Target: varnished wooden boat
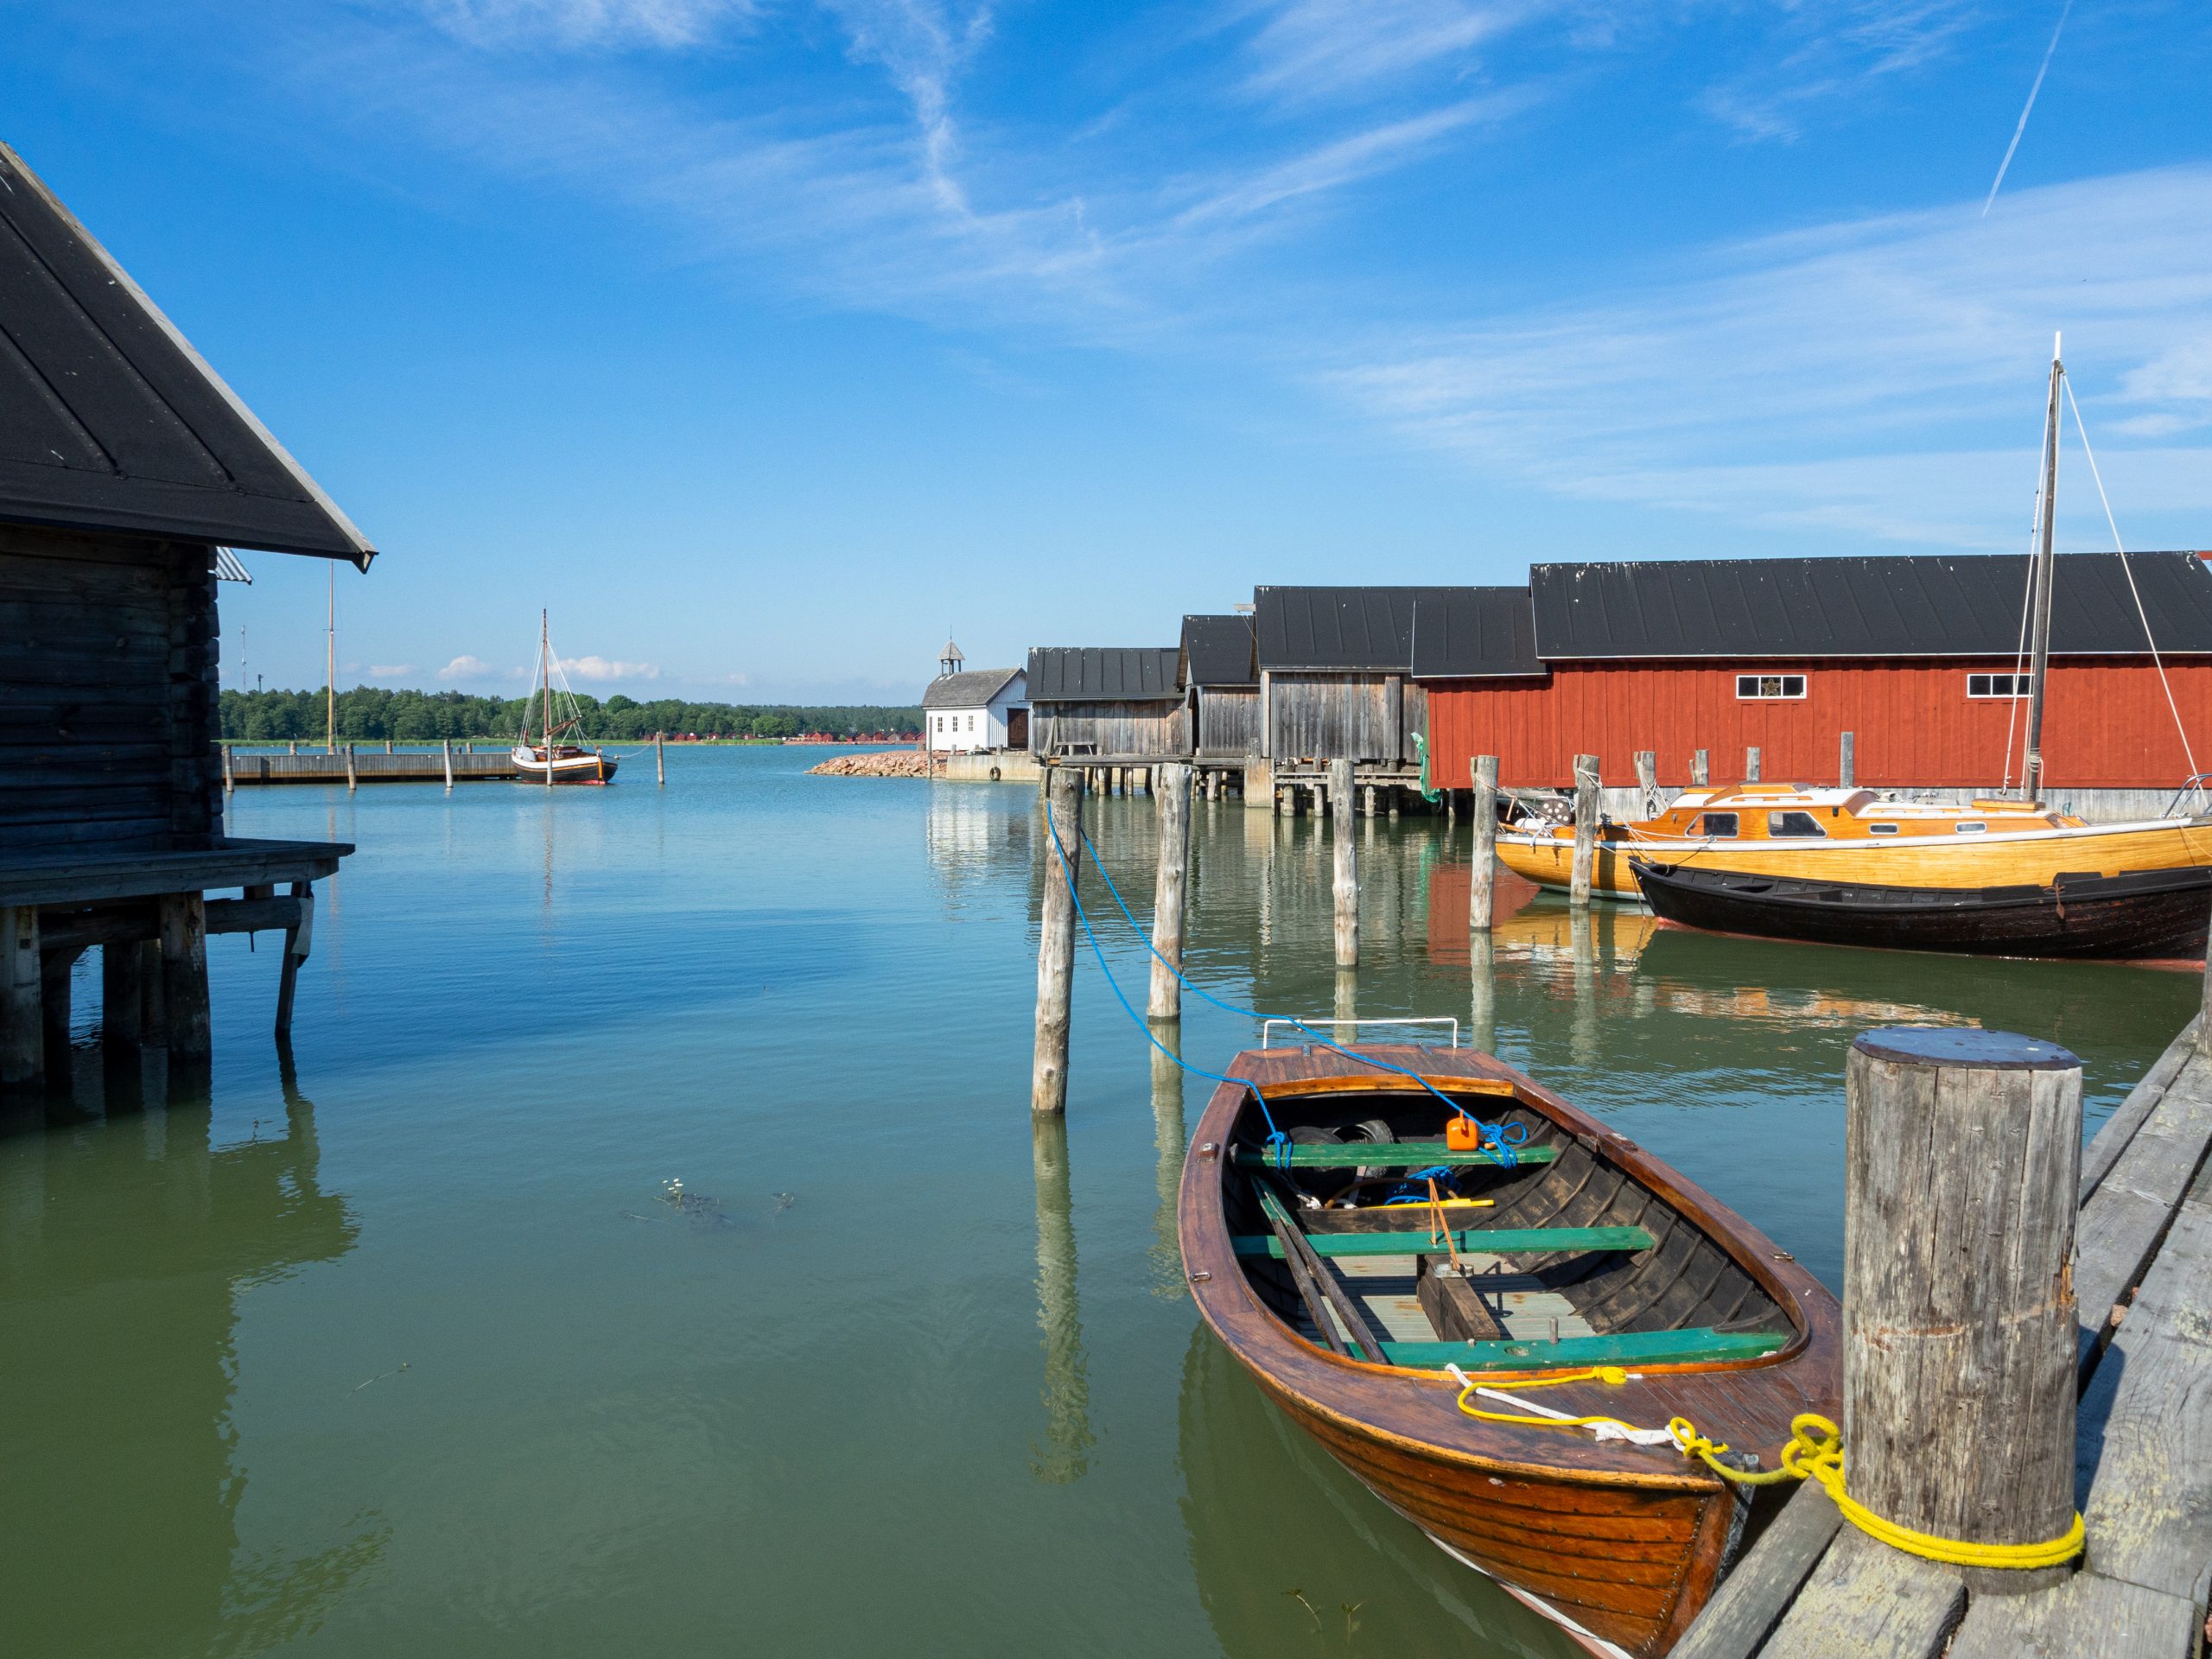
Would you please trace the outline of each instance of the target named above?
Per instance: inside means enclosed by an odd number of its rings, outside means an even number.
[[[546,781],[550,752],[553,784],[601,784],[613,779],[620,762],[593,747],[556,742],[550,744],[517,743],[510,753],[522,780],[543,785]]]
[[[1751,1509],[1742,1492],[1672,1449],[1595,1440],[1587,1431],[1487,1422],[1461,1414],[1448,1361],[1488,1388],[1605,1363],[1631,1368],[1627,1386],[1582,1382],[1530,1392],[1543,1407],[1659,1427],[1675,1415],[1774,1468],[1796,1413],[1840,1410],[1840,1309],[1807,1271],[1741,1218],[1629,1141],[1497,1059],[1471,1051],[1375,1046],[1353,1052],[1285,1047],[1240,1054],[1230,1074],[1260,1084],[1274,1123],[1293,1143],[1284,1171],[1249,1088],[1222,1084],[1200,1120],[1180,1189],[1179,1222],[1185,1272],[1202,1316],[1269,1397],[1381,1499],[1412,1520],[1446,1551],[1560,1623],[1592,1653],[1641,1658],[1666,1652],[1708,1598]],[[1413,1070],[1481,1120],[1527,1136],[1509,1168],[1493,1153],[1445,1150],[1446,1120],[1459,1114],[1411,1078],[1375,1068],[1373,1060]],[[1459,1193],[1492,1206],[1385,1204],[1399,1177],[1440,1163],[1455,1166]]]
[[[2212,869],[2196,867],[2118,874],[2064,874],[2049,886],[2024,885],[1965,889],[1905,888],[1807,880],[1640,860],[1633,861],[1645,900],[1662,920],[1708,931],[1833,944],[1980,955],[2067,959],[2142,960],[2202,957],[2212,915]]]

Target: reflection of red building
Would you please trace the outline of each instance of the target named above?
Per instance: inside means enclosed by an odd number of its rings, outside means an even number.
[[[1840,780],[1840,737],[1853,734],[1855,782],[1872,787],[1993,787],[2018,768],[2026,702],[2011,694],[2026,576],[2025,558],[1981,556],[1536,566],[1531,574],[1529,633],[1453,638],[1450,614],[1415,616],[1415,673],[1428,687],[1428,736],[1434,782],[1466,789],[1472,754],[1497,753],[1506,785],[1570,786],[1574,753],[1598,753],[1608,785],[1630,784],[1634,752],[1655,751],[1662,780],[1681,783],[1695,749],[1707,749],[1714,783],[1742,778],[1747,747],[1758,747],[1765,780],[1830,785]],[[2190,771],[2126,579],[2132,569],[2182,718],[2212,766],[2212,573],[2192,554],[2064,555],[2058,559],[2044,753],[2054,788],[2173,789]]]

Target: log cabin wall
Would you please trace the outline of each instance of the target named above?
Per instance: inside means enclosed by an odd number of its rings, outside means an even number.
[[[1427,691],[1401,674],[1274,671],[1268,673],[1266,695],[1266,755],[1279,760],[1348,759],[1361,762],[1404,763],[1413,759],[1412,734],[1427,728]]]
[[[1056,702],[1033,705],[1030,724],[1032,752],[1039,753],[1092,753],[1103,755],[1182,755],[1190,753],[1187,711],[1181,702],[1141,701]]]
[[[0,850],[199,850],[212,847],[222,830],[217,696],[218,646],[213,550],[205,543],[0,525],[0,626],[11,643],[0,670]]]
[[[1261,753],[1260,698],[1257,686],[1199,687],[1195,690],[1198,753],[1203,755],[1242,756]]]

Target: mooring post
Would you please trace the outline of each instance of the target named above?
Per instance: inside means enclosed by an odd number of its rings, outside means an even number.
[[[1639,793],[1639,807],[1642,817],[1655,817],[1660,807],[1656,751],[1639,751],[1635,753],[1633,760]]]
[[[298,752],[296,739],[288,740],[288,754],[296,755]]]
[[[1470,931],[1487,931],[1492,925],[1494,900],[1497,756],[1473,756],[1471,769],[1473,783],[1471,808],[1473,842],[1470,893]]]
[[[387,738],[385,741],[385,753],[391,754],[395,753],[393,739]]]
[[[346,783],[349,794],[358,788],[358,776],[355,746],[350,742],[345,747]]]
[[[1694,752],[1689,780],[1693,787],[1703,789],[1710,786],[1709,752],[1700,747]]]
[[[1078,767],[1058,766],[1050,769],[1047,808],[1052,842],[1043,892],[1031,1100],[1033,1113],[1063,1114],[1065,1107],[1071,983],[1077,925],[1072,882],[1081,869],[1084,772]]]
[[[162,894],[158,901],[162,988],[168,1052],[173,1058],[202,1059],[210,1054],[212,1047],[208,976],[207,962],[205,896],[200,892]]]
[[[1570,905],[1575,907],[1586,907],[1590,901],[1599,815],[1599,763],[1597,755],[1578,754],[1574,759],[1575,787],[1573,844],[1571,869]]]
[[[110,941],[100,946],[102,963],[102,1012],[101,1037],[104,1045],[134,1048],[143,1041],[141,972],[143,961],[140,941]]]
[[[315,899],[310,881],[296,880],[291,885],[291,893],[299,903],[299,921],[284,932],[274,1033],[280,1040],[288,1039],[291,1029],[297,977],[300,968],[310,954]]]
[[[1147,1015],[1153,1020],[1179,1019],[1181,982],[1176,971],[1181,968],[1187,890],[1186,876],[1191,840],[1192,767],[1172,762],[1159,767],[1153,777],[1158,799],[1159,846],[1153,942],[1156,955],[1152,962]]]
[[[1847,1056],[1843,1432],[1851,1497],[1886,1520],[1942,1537],[1976,1543],[2027,1544],[2061,1537],[2074,1518],[2077,1319],[2072,1274],[2082,1126],[2080,1061],[2057,1044],[1976,1028],[1893,1027],[1861,1033]],[[2044,1589],[2071,1570],[2062,1568],[1965,1570],[1969,1588],[1980,1595]]]
[[[37,909],[35,905],[0,907],[0,1084],[13,1086],[34,1084],[42,1080],[44,1039],[41,1010],[41,967]]]
[[[1334,976],[1333,1011],[1335,1018],[1332,1040],[1340,1046],[1351,1046],[1358,1041],[1357,1007],[1358,975],[1354,968],[1338,967]]]
[[[1332,814],[1333,846],[1334,960],[1339,969],[1356,967],[1358,961],[1358,893],[1354,835],[1354,807],[1351,760],[1344,758],[1330,761],[1328,790]]]
[[[1363,816],[1370,820],[1377,817],[1376,787],[1371,783],[1363,788]]]
[[[233,793],[235,788],[233,756],[231,745],[226,741],[220,745],[223,790],[226,795]]]
[[[1747,747],[1745,770],[1745,782],[1749,783],[1758,783],[1762,781],[1762,760],[1761,750],[1758,746]]]
[[[1846,730],[1840,734],[1840,766],[1839,779],[1840,785],[1846,788],[1855,787],[1855,741],[1853,732]]]
[[[454,786],[454,780],[451,741],[449,737],[443,740],[442,744],[443,762],[444,788],[449,793]]]
[[[664,734],[656,732],[655,736],[657,786],[665,786]]]

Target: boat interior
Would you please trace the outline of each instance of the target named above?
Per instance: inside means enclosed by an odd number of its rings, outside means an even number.
[[[1586,1146],[1503,1082],[1456,1080],[1452,1093],[1468,1117],[1409,1080],[1399,1086],[1333,1077],[1322,1085],[1268,1085],[1267,1115],[1248,1097],[1235,1122],[1224,1182],[1225,1216],[1241,1268],[1263,1303],[1305,1341],[1356,1359],[1418,1369],[1517,1371],[1596,1364],[1688,1365],[1742,1363],[1779,1351],[1797,1334],[1792,1317],[1717,1239],[1629,1172]],[[1270,1143],[1268,1116],[1283,1138]]]

